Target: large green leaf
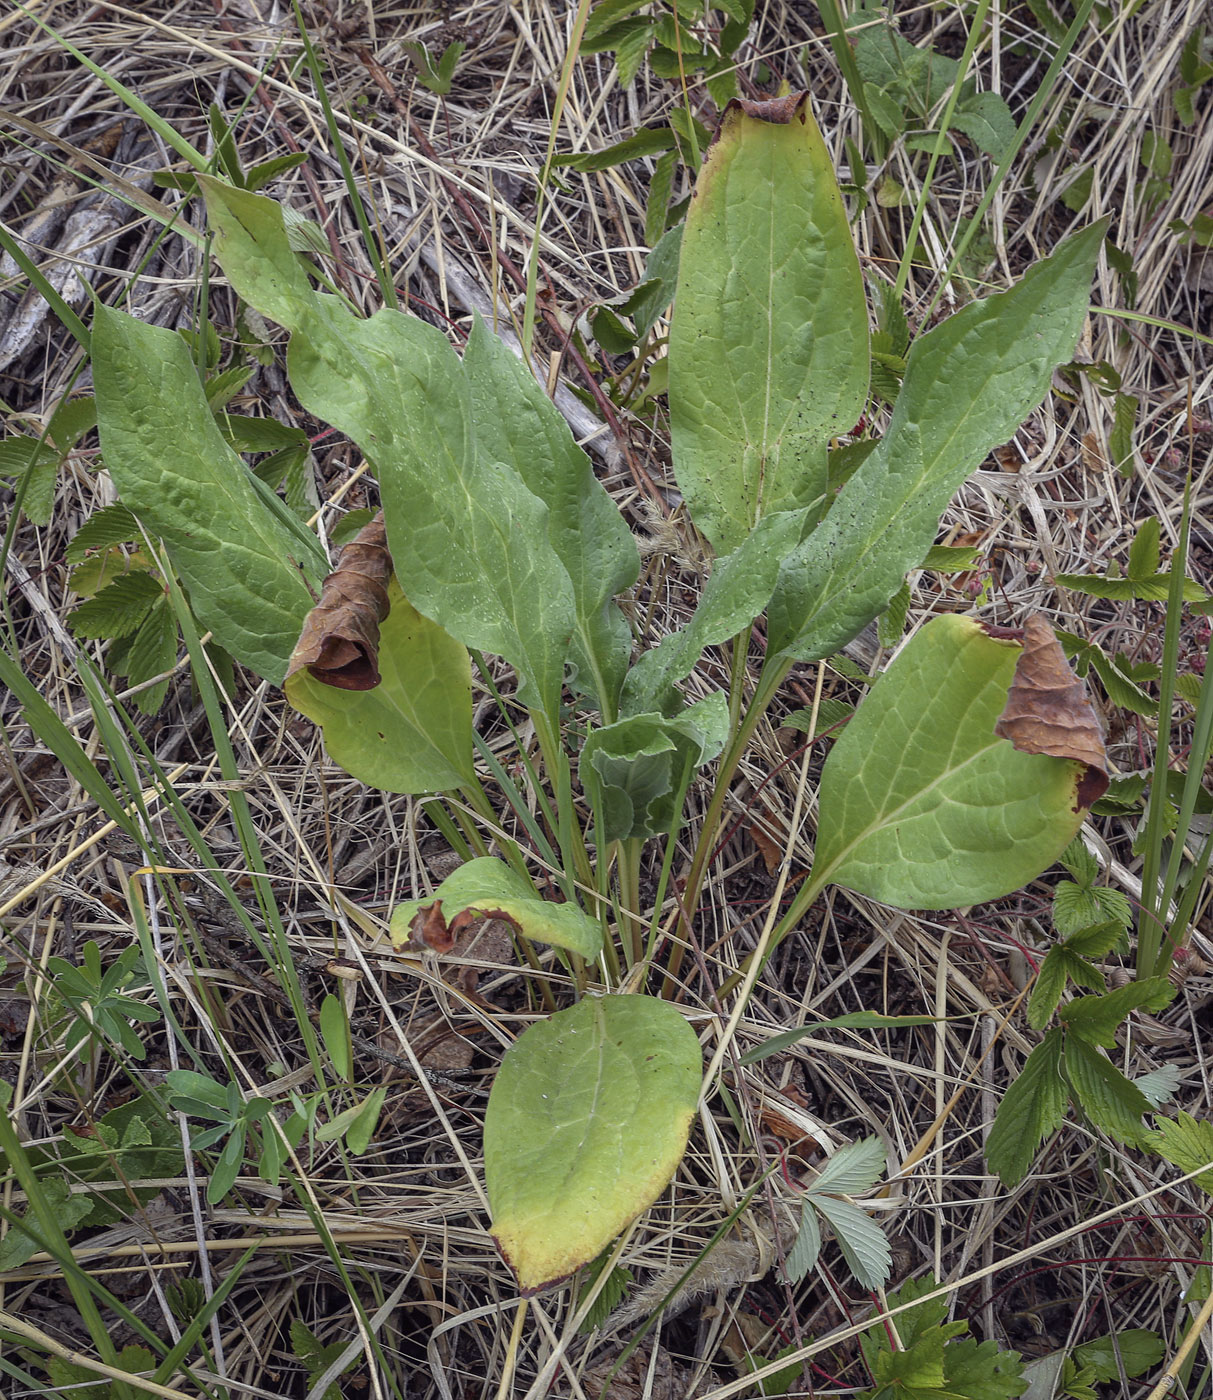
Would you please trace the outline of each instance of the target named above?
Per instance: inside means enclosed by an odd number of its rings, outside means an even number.
[[[137,514],[150,533],[163,539],[200,621],[234,658],[279,685],[313,599],[307,583],[318,586],[328,567],[318,544],[253,476],[220,435],[187,347],[180,336],[99,305],[94,318],[92,353],[102,454],[124,504]]]
[[[562,1280],[590,1261],[664,1190],[684,1152],[700,1089],[701,1053],[697,1038],[680,1012],[667,1002],[638,994],[585,998],[575,1006],[529,1028],[509,1050],[495,1079],[485,1118],[484,1147],[486,1183],[493,1215],[493,1233],[525,1296]]]
[[[548,539],[571,579],[577,618],[573,655],[583,688],[596,692],[608,716],[612,718],[631,651],[631,632],[613,597],[631,587],[639,574],[639,557],[634,538],[602,484],[595,478],[589,458],[574,440],[567,423],[521,361],[477,317],[463,357],[463,370],[470,386],[473,430],[481,456],[512,466],[527,488],[548,506]]]
[[[597,957],[602,947],[602,926],[573,903],[558,904],[542,899],[523,877],[494,857],[482,857],[466,862],[445,879],[430,897],[403,902],[392,913],[389,933],[396,944],[404,944],[418,928],[432,945],[436,931],[453,933],[475,916],[507,919],[524,937],[570,950],[591,961]]]
[[[697,182],[684,231],[669,351],[669,391],[675,475],[696,524],[721,554],[734,550],[764,514],[825,503],[827,440],[850,431],[862,412],[869,374],[867,314],[860,269],[839,188],[806,97],[765,104],[730,103]]]
[[[1080,827],[1084,813],[1077,796],[1087,766],[1072,760],[1018,750],[995,734],[1021,650],[1018,644],[993,638],[972,618],[948,615],[936,618],[911,639],[861,704],[825,763],[819,793],[818,839],[812,878],[815,887],[832,882],[900,907],[942,909],[988,901],[1019,888],[1055,861]]]
[[[329,755],[353,777],[384,791],[414,794],[452,789],[473,780],[470,665],[465,647],[411,607],[394,579],[388,586],[390,611],[380,624],[378,661],[382,681],[371,690],[344,690],[319,681],[304,667],[286,679],[285,690],[291,705],[322,726]]]
[[[838,650],[886,607],[907,572],[925,557],[950,498],[990,450],[1006,441],[1047,392],[1053,368],[1071,355],[1088,306],[1091,272],[1105,231],[1102,222],[1067,240],[1052,256],[1033,267],[1014,288],[968,306],[915,341],[887,434],[846,483],[822,525],[790,556],[768,613],[770,652],[803,661],[819,659]]]
[[[519,673],[523,703],[556,716],[568,643],[576,623],[572,583],[549,541],[548,509],[511,467],[494,458],[488,433],[474,434],[472,397],[457,355],[438,329],[390,308],[361,320],[338,298],[314,292],[289,245],[281,209],[274,202],[199,176],[216,236],[215,253],[240,296],[293,332],[287,360],[293,388],[307,409],[354,439],[379,471],[389,543],[397,576],[412,605],[464,644],[502,655]]]

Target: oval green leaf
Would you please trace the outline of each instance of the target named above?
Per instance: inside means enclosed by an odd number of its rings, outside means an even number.
[[[850,431],[862,412],[869,378],[868,323],[861,271],[829,155],[803,95],[768,103],[730,103],[698,180],[686,221],[669,347],[669,392],[675,476],[696,524],[721,554],[735,549],[764,514],[825,502],[827,440]]]
[[[290,704],[322,727],[329,756],[352,776],[384,791],[413,794],[443,791],[459,787],[473,778],[470,662],[465,648],[410,605],[393,577],[388,587],[389,613],[380,623],[378,662],[382,683],[367,691],[342,690],[322,682],[303,669],[287,677],[284,688]]]
[[[951,615],[936,618],[912,639],[870,691],[829,756],[822,775],[813,886],[835,883],[902,908],[946,909],[994,899],[1018,889],[1053,864],[1077,831],[1085,815],[1077,793],[1087,765],[1048,755],[1021,752],[994,734],[1022,648],[1016,643],[992,638],[974,619]]]
[[[416,930],[432,947],[475,917],[493,917],[508,920],[525,938],[570,950],[593,962],[602,949],[602,926],[573,903],[555,904],[540,897],[528,881],[496,858],[484,857],[466,862],[443,881],[431,897],[404,902],[393,911],[389,933],[396,946],[404,946]]]
[[[551,1286],[589,1262],[665,1189],[684,1153],[700,1090],[702,1059],[697,1038],[683,1016],[671,1004],[638,994],[591,997],[529,1028],[506,1054],[490,1095],[484,1133],[486,1183],[493,1215],[493,1234],[525,1297]]]

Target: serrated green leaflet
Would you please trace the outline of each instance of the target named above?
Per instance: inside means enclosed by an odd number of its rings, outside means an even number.
[[[291,705],[322,726],[328,752],[349,774],[385,791],[414,794],[454,789],[472,780],[471,728],[472,720],[470,665],[465,647],[412,608],[393,579],[388,589],[390,612],[380,625],[380,685],[365,691],[344,690],[319,682],[305,668],[286,679],[285,690]]]
[[[762,515],[825,503],[827,440],[849,432],[862,412],[869,369],[863,284],[846,213],[824,144],[804,97],[773,119],[747,115],[740,105],[730,105],[696,185],[683,237],[669,353],[671,425],[675,475],[696,524],[722,555],[737,547]]]
[[[886,1151],[879,1137],[870,1137],[841,1147],[830,1156],[808,1188],[813,1193],[830,1193],[846,1195],[855,1195],[870,1189],[886,1170]]]
[[[453,349],[436,328],[389,308],[362,321],[335,297],[313,292],[288,242],[282,210],[272,201],[201,178],[219,260],[241,296],[292,332],[287,362],[293,387],[308,410],[351,436],[375,464],[381,480],[388,537],[398,579],[413,605],[464,644],[502,655],[520,674],[523,704],[557,715],[566,649],[576,623],[572,583],[549,542],[549,509],[497,455],[486,425],[479,436],[473,429],[470,386]]]
[[[936,618],[914,636],[869,693],[830,754],[822,774],[813,887],[833,882],[903,908],[949,908],[996,898],[1017,889],[1055,861],[1083,821],[1076,795],[1082,764],[1038,754],[1022,753],[993,733],[1004,704],[1021,648],[992,638],[972,619],[950,615]]]
[[[892,1273],[892,1260],[889,1244],[879,1225],[858,1206],[851,1202],[826,1195],[812,1195],[812,1206],[828,1221],[849,1268],[864,1288],[871,1290],[882,1287]]]
[[[1164,977],[1153,977],[1140,980],[1101,995],[1082,997],[1072,1002],[1060,1012],[1061,1019],[1074,1034],[1094,1045],[1110,1049],[1115,1045],[1115,1033],[1131,1010],[1143,1007],[1152,1012],[1162,1010],[1174,998],[1175,990]]]
[[[1015,287],[965,308],[913,342],[901,391],[886,435],[845,484],[825,521],[790,557],[769,610],[770,651],[803,661],[820,659],[840,649],[883,609],[908,571],[927,555],[941,514],[957,489],[991,449],[1006,441],[1045,394],[1053,368],[1071,354],[1088,305],[1091,271],[1105,229],[1101,223],[1069,239],[1049,258],[1034,266]]]
[[[308,585],[318,586],[327,566],[318,544],[267,503],[265,491],[224,441],[214,421],[186,345],[179,336],[99,305],[95,314],[92,343],[102,453],[123,501],[153,534],[163,539],[201,622],[237,660],[279,685],[312,600]]]
[[[486,1183],[493,1215],[493,1233],[524,1294],[534,1294],[588,1263],[666,1187],[683,1153],[700,1091],[701,1055],[696,1036],[677,1008],[654,997],[619,996],[585,997],[579,1004],[529,1028],[507,1052],[493,1085],[485,1120],[484,1150]]]
[[[1063,1032],[1056,1028],[1049,1032],[1029,1056],[1017,1078],[1008,1089],[1000,1106],[986,1143],[986,1161],[1007,1187],[1014,1186],[1023,1178],[1041,1142],[1059,1126],[1064,1115],[1067,1099],[1066,1083],[1061,1072]]]
[[[1202,1171],[1195,1181],[1207,1192],[1213,1195],[1213,1123],[1205,1119],[1197,1119],[1181,1111],[1175,1120],[1161,1119],[1150,1140],[1152,1149],[1185,1172]]]
[[[1139,1144],[1143,1136],[1142,1116],[1152,1110],[1149,1100],[1104,1054],[1078,1036],[1070,1035],[1066,1040],[1064,1055],[1064,1071],[1079,1104],[1092,1122],[1121,1142]]]
[[[465,911],[508,920],[528,939],[568,949],[591,961],[597,957],[602,947],[602,927],[573,903],[558,904],[542,899],[526,879],[495,858],[483,857],[466,862],[445,879],[431,897],[403,902],[393,912],[390,925],[391,938],[398,946],[408,942],[416,916],[434,909],[445,925]]]

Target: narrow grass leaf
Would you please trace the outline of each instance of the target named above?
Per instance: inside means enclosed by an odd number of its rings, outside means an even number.
[[[819,1022],[814,1022],[778,1034],[741,1056],[739,1062],[743,1065],[754,1063],[774,1055],[781,1054],[804,1038],[830,1029],[887,1029],[922,1026],[936,1024],[939,1018],[928,1016],[896,1016],[866,1011],[857,1011]]]

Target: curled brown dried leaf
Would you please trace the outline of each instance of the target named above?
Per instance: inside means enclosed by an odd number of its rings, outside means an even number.
[[[1089,700],[1084,682],[1073,673],[1050,625],[1035,614],[1025,622],[1023,646],[1004,709],[995,726],[995,734],[1010,741],[1020,751],[1070,759],[1086,766],[1078,785],[1077,800],[1084,808],[1098,800],[1108,786],[1107,759],[1101,727]]]
[[[324,581],[319,601],[307,615],[287,673],[288,677],[305,668],[320,682],[344,690],[367,691],[381,684],[378,667],[379,625],[389,612],[387,586],[393,571],[382,512],[378,513],[343,550],[336,567]]]

